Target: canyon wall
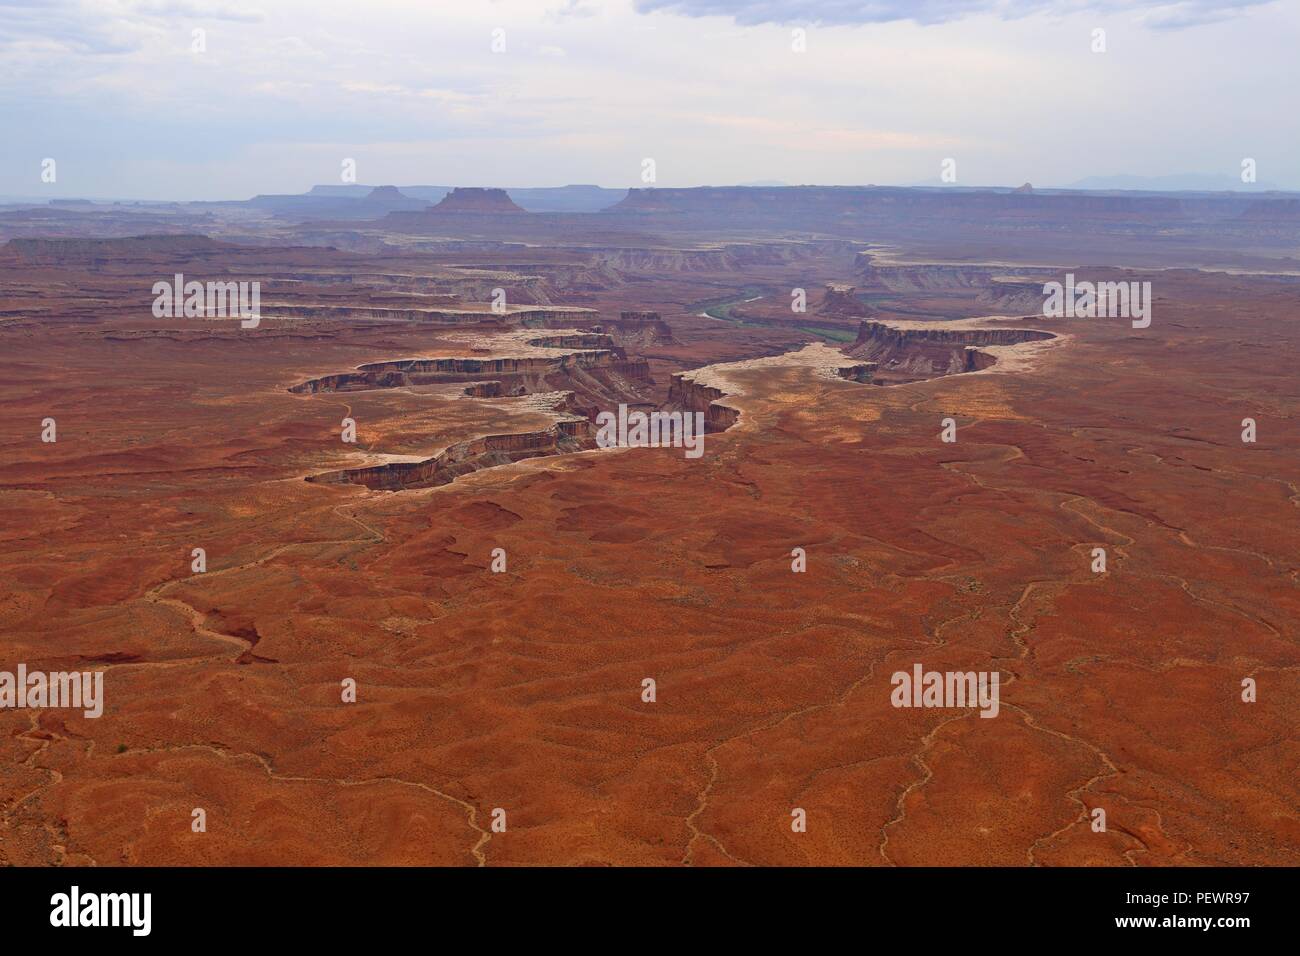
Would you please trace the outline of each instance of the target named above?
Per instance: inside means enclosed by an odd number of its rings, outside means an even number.
[[[373,490],[394,491],[442,485],[471,472],[537,457],[568,453],[594,447],[594,433],[589,422],[580,419],[558,422],[549,428],[532,432],[486,436],[450,446],[440,454],[422,461],[396,462],[336,471],[310,476],[306,480],[314,483],[362,485]]]
[[[848,355],[877,362],[880,379],[896,382],[967,372],[989,367],[995,361],[992,356],[980,351],[981,346],[1011,345],[1055,338],[1052,333],[1037,330],[1006,328],[897,327],[874,321],[864,321],[860,326],[857,338],[845,351]]]
[[[668,398],[663,409],[670,411],[703,412],[705,416],[706,428],[708,432],[724,431],[736,423],[740,416],[739,410],[720,403],[726,395],[721,389],[697,383],[687,372],[672,376]]]

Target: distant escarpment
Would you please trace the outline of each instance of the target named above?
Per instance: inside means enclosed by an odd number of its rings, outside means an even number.
[[[1041,307],[1043,283],[1059,276],[1059,270],[1037,267],[1012,267],[984,264],[923,263],[878,262],[871,252],[860,252],[855,259],[854,270],[861,278],[864,289],[872,293],[909,294],[976,292],[978,302],[998,306],[1019,314],[1029,314]]]
[[[1106,193],[1076,190],[961,189],[873,186],[793,186],[767,187],[635,188],[601,215],[671,216],[678,217],[725,215],[750,220],[796,215],[799,219],[932,217],[962,220],[990,217],[1007,220],[1064,219],[1103,220],[1201,220],[1259,217],[1267,210],[1276,218],[1291,219],[1296,216],[1296,199],[1289,197],[1215,193],[1191,194]]]
[[[163,262],[182,261],[191,256],[236,250],[240,247],[201,235],[144,235],[118,238],[13,238],[0,249],[0,258],[17,260],[30,265],[76,265],[97,266],[112,262],[142,258]]]
[[[322,191],[330,187],[314,187],[311,192],[304,194],[261,194],[247,202],[247,206],[267,212],[275,216],[300,220],[327,219],[353,220],[377,218],[394,211],[417,211],[429,208],[429,201],[403,193],[396,186],[386,185],[373,188],[350,186],[333,187],[333,191]]]
[[[944,234],[1021,236],[1026,230],[1072,237],[1084,234],[1167,239],[1173,235],[1222,239],[1224,232],[1241,237],[1268,235],[1271,239],[1300,238],[1300,204],[1292,197],[1230,193],[1108,193],[1076,190],[966,189],[945,188],[792,186],[787,187],[632,188],[625,199],[596,215],[641,228],[667,228],[716,232],[719,222],[733,230],[816,231],[826,235],[933,236],[938,229]]]
[[[871,360],[878,365],[876,380],[883,385],[979,370],[994,365],[994,357],[980,350],[983,346],[1004,346],[1056,338],[1052,333],[1038,330],[1005,328],[898,327],[875,321],[863,321],[856,339],[845,351],[850,356]]]
[[[1254,198],[1117,195],[1067,191],[1022,193],[1011,189],[961,189],[870,186],[796,186],[792,187],[715,187],[630,189],[626,198],[601,214],[610,216],[669,217],[676,219],[719,217],[750,224],[784,219],[791,225],[818,223],[940,219],[958,223],[992,219],[1005,221],[1064,220],[1113,221],[1147,219],[1179,220],[1228,212],[1239,215],[1261,200]]]
[[[599,250],[593,253],[593,262],[603,268],[630,273],[703,273],[728,272],[747,267],[775,267],[834,257],[845,264],[852,264],[854,247],[840,240],[827,241],[735,242],[719,245],[707,245],[697,248],[672,248],[659,245]],[[599,221],[603,213],[593,217]]]

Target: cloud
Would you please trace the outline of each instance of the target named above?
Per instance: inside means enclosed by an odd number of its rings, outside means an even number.
[[[598,12],[596,7],[589,5],[583,0],[566,0],[565,5],[547,15],[557,20],[572,17],[592,17]]]
[[[1196,0],[1185,0],[1185,2],[1162,4],[1153,4],[1142,12],[1140,19],[1143,24],[1153,29],[1172,30],[1218,22],[1239,14],[1243,8],[1252,4],[1243,3],[1239,4],[1200,2]]]
[[[942,23],[975,15],[993,15],[1007,20],[1040,14],[1137,12],[1152,27],[1172,29],[1218,21],[1273,0],[1184,0],[1172,4],[1161,0],[1101,0],[1092,4],[1057,0],[635,0],[635,8],[642,13],[662,11],[695,17],[726,16],[741,25],[811,23],[838,26],[911,20],[924,25]]]
[[[84,16],[85,10],[71,0],[49,0],[45,4],[34,0],[0,0],[0,49],[13,48],[47,52],[66,51],[95,54],[112,54],[128,52],[139,48],[143,42],[141,31],[107,17],[94,15]]]
[[[142,49],[150,38],[160,35],[176,22],[224,21],[244,24],[259,23],[265,18],[262,12],[245,4],[212,0],[0,0],[0,49],[21,47],[33,50],[54,51],[62,50],[82,54],[122,54]]]
[[[165,18],[177,18],[215,20],[250,23],[262,22],[265,18],[261,10],[244,4],[221,2],[206,2],[206,0],[138,0],[130,6],[134,13],[141,16],[153,16]]]
[[[337,177],[341,157],[356,157],[372,181],[519,185],[584,181],[626,186],[639,181],[641,157],[656,156],[663,186],[773,179],[822,183],[913,182],[936,175],[941,157],[959,157],[963,182],[1060,184],[1110,170],[1153,176],[1193,167],[1235,175],[1242,156],[1259,157],[1261,177],[1283,182],[1300,147],[1297,124],[1283,122],[1300,79],[1294,48],[1300,4],[1273,3],[1232,18],[1244,0],[1003,0],[845,2],[841,0],[507,0],[461,4],[398,0],[334,3],[298,0],[0,0],[0,125],[10,133],[0,151],[0,179],[40,190],[39,160],[57,156],[62,194],[210,198],[302,189]],[[748,25],[801,15],[846,25],[814,31],[807,56],[792,51],[787,28]],[[1096,57],[1089,48],[1092,27],[1106,25],[1115,56]],[[508,53],[492,55],[489,33],[504,22],[511,34]],[[1101,123],[1106,133],[1078,147],[1081,124]],[[206,52],[191,52],[191,29],[207,30]],[[854,23],[887,21],[888,27],[855,30]]]

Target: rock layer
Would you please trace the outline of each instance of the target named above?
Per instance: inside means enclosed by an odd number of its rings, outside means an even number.
[[[963,373],[989,367],[995,360],[980,348],[986,346],[1007,346],[1054,339],[1053,333],[1033,329],[925,327],[922,323],[902,328],[875,321],[866,321],[861,324],[857,338],[846,350],[847,354],[876,362],[882,376],[898,381]]]

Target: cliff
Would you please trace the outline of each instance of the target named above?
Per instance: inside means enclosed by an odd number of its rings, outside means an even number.
[[[13,238],[0,249],[0,256],[30,264],[53,265],[73,264],[80,265],[96,265],[126,259],[155,259],[160,262],[178,261],[189,255],[211,254],[239,249],[232,244],[221,242],[202,235],[144,235],[121,238]]]
[[[707,432],[725,431],[739,420],[740,414],[737,409],[718,403],[726,395],[721,389],[696,382],[689,373],[680,373],[672,376],[665,409],[669,411],[704,412]]]
[[[830,235],[866,235],[869,228],[879,236],[933,236],[938,229],[949,237],[993,234],[1019,236],[1027,230],[1072,236],[1081,234],[1120,235],[1167,239],[1171,234],[1221,240],[1225,230],[1233,237],[1267,236],[1300,238],[1300,200],[1279,195],[1222,194],[1111,194],[1067,190],[796,186],[792,187],[722,187],[630,189],[626,198],[598,215],[640,228],[667,228],[716,232],[719,222],[732,229],[760,229],[784,232],[814,230]]]
[[[897,327],[878,322],[864,321],[860,326],[857,338],[845,351],[851,356],[870,360],[878,364],[878,378],[885,382],[894,383],[978,370],[994,363],[992,356],[980,351],[980,346],[1002,346],[1056,338],[1052,333],[1037,330],[1008,328]]]
[[[670,326],[663,320],[658,312],[648,311],[621,311],[618,319],[609,323],[622,345],[642,348],[653,346],[667,346],[680,344],[674,337]]]
[[[818,312],[822,314],[840,317],[868,316],[872,313],[865,304],[857,296],[854,286],[835,283],[826,285]]]
[[[308,482],[335,484],[360,484],[373,490],[392,491],[441,485],[471,472],[533,458],[568,453],[594,447],[594,435],[590,423],[584,419],[558,422],[547,429],[533,432],[486,436],[452,445],[436,456],[421,461],[389,463],[325,473],[308,477]]]

